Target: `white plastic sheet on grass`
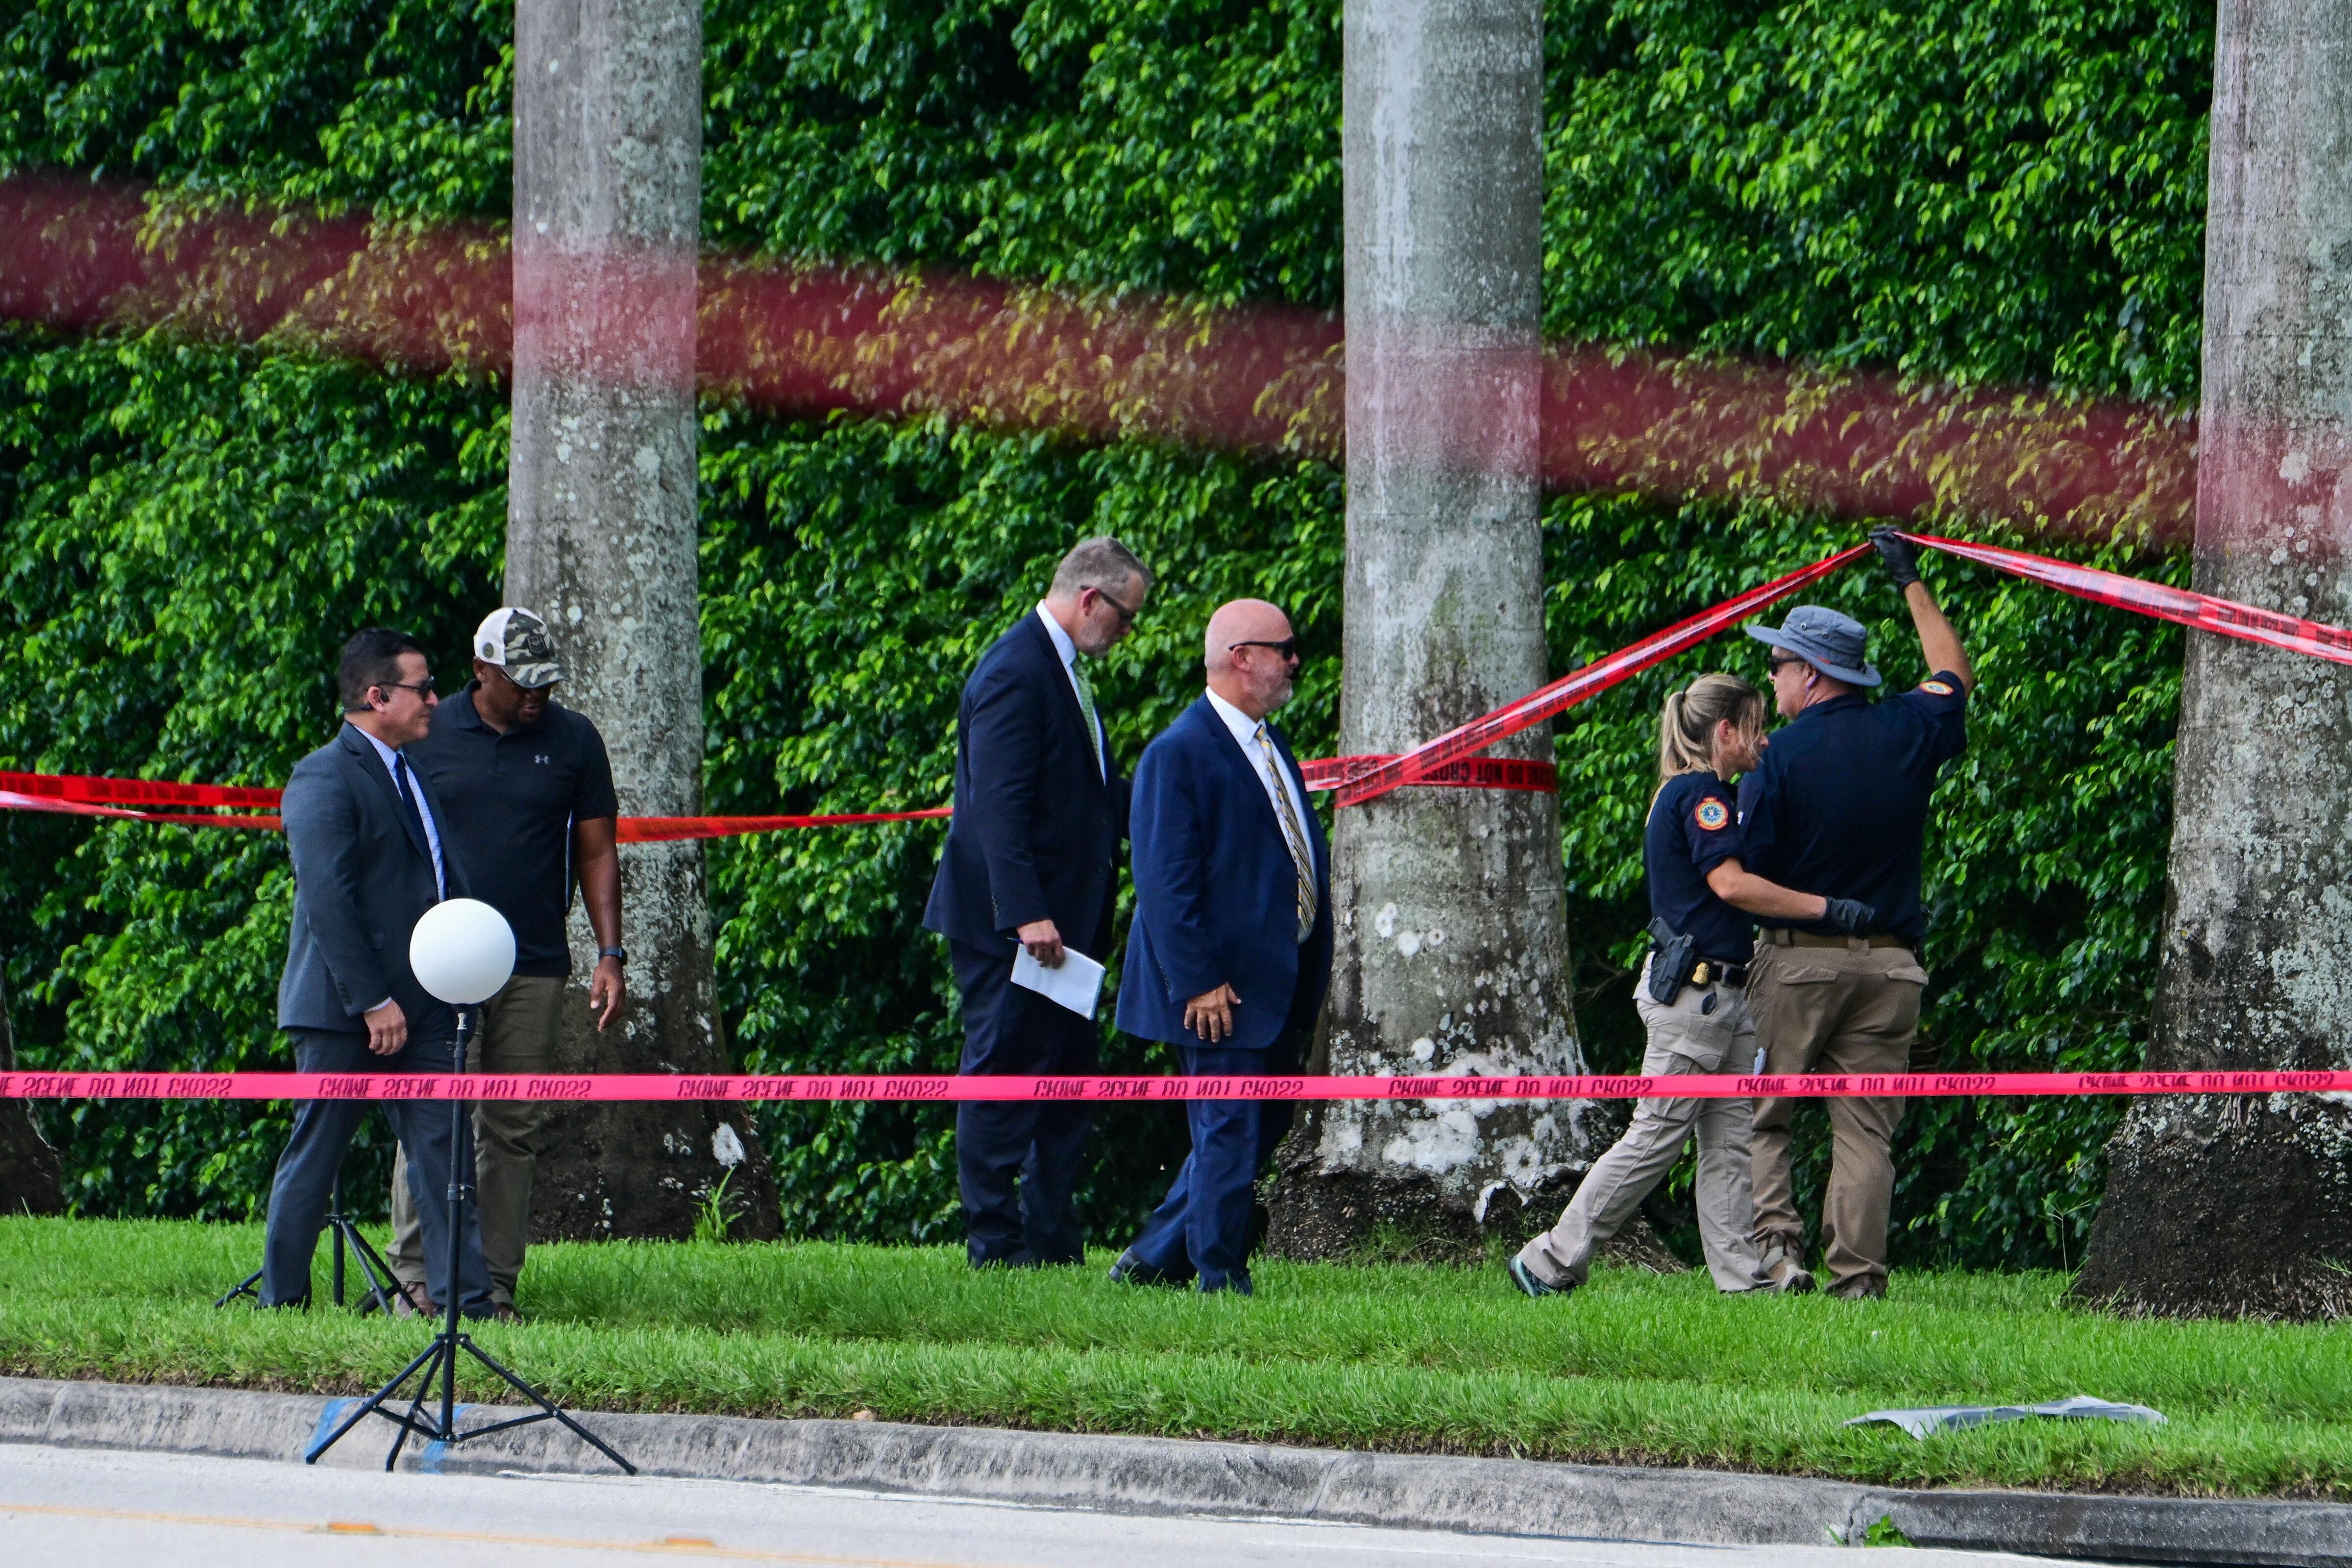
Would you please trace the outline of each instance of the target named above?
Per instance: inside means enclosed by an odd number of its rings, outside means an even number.
[[[2041,1417],[2107,1420],[2145,1425],[2167,1425],[2167,1417],[2154,1409],[2137,1405],[2115,1403],[2078,1394],[2066,1399],[2031,1405],[1943,1406],[1874,1411],[1847,1421],[1844,1425],[1887,1424],[1900,1426],[1916,1438],[1924,1439],[1936,1432],[1961,1430],[1990,1423]]]

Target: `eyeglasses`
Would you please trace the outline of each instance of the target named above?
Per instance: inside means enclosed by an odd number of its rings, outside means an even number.
[[[388,692],[404,690],[414,692],[422,700],[433,697],[435,693],[435,682],[428,679],[423,681],[412,683],[384,682],[373,683],[375,689]]]
[[[1245,640],[1228,645],[1228,652],[1244,647],[1264,647],[1275,650],[1286,662],[1303,662],[1298,647],[1297,636],[1280,641],[1262,640]]]
[[[1130,608],[1099,587],[1094,587],[1090,590],[1120,614],[1123,626],[1131,626],[1139,613],[1140,606]]]
[[[1807,661],[1801,657],[1792,655],[1776,656],[1769,660],[1768,668],[1770,673],[1776,675],[1785,667],[1792,665],[1804,665]]]

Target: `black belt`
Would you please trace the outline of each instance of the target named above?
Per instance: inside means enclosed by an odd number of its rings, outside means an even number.
[[[1701,960],[1695,970],[1690,982],[1694,985],[1719,984],[1730,988],[1744,988],[1748,983],[1749,967],[1746,963],[1731,963],[1717,960]]]

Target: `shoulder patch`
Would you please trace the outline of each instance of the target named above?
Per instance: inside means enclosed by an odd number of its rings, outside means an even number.
[[[1700,801],[1694,813],[1694,818],[1699,827],[1709,832],[1719,831],[1726,827],[1730,820],[1730,811],[1721,800],[1712,797],[1707,797]]]
[[[1954,694],[1955,688],[1948,683],[1937,679],[1930,679],[1921,683],[1917,689],[1937,696],[1949,696]]]

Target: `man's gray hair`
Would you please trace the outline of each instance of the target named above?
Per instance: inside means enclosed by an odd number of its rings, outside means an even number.
[[[1103,536],[1082,541],[1062,559],[1052,581],[1049,596],[1065,600],[1074,598],[1087,587],[1116,595],[1131,578],[1148,589],[1154,580],[1151,573],[1129,549],[1114,537]]]

